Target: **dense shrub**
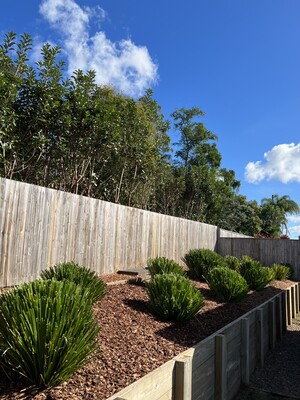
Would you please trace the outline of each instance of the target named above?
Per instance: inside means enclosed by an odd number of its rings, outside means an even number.
[[[64,281],[66,280],[74,282],[77,285],[81,286],[83,291],[88,291],[91,297],[93,302],[103,297],[106,291],[106,286],[104,282],[96,275],[96,273],[85,267],[79,265],[73,262],[66,262],[68,263],[63,263],[52,266],[47,270],[43,271],[41,274],[41,278],[45,280],[52,279],[59,281]]]
[[[99,329],[94,321],[91,308],[92,302],[87,292],[83,292],[80,286],[68,281],[60,282],[53,280],[40,280],[27,284],[23,284],[11,291],[5,293],[0,296],[0,365],[10,373],[15,373],[36,386],[55,386],[63,382],[78,369],[83,366],[87,358],[97,346],[96,339]]]
[[[291,274],[291,272],[290,268],[282,264],[273,264],[271,267],[274,273],[274,279],[277,280],[284,280],[289,278]]]
[[[240,301],[246,297],[249,289],[248,285],[245,279],[237,272],[226,267],[219,267],[211,270],[208,276],[207,281],[209,286],[212,291],[221,301],[225,301],[236,302]]]
[[[207,249],[192,249],[183,257],[183,261],[185,262],[188,267],[197,278],[204,280],[205,275],[208,274],[211,269],[217,267],[226,265],[223,257],[211,250]]]
[[[224,257],[224,260],[227,267],[239,273],[240,273],[240,260],[236,257],[228,255]]]
[[[148,260],[147,265],[148,270],[151,276],[152,277],[157,274],[165,274],[172,273],[184,276],[186,275],[186,273],[180,265],[174,261],[164,257],[156,257],[156,258]]]
[[[275,271],[270,267],[262,267],[267,270],[268,276],[268,283],[275,280]]]
[[[147,290],[149,297],[149,305],[153,313],[163,320],[169,320],[181,323],[193,318],[194,316],[204,304],[203,298],[199,290],[193,285],[190,282],[186,277],[174,274],[156,274],[151,281],[146,284]]]
[[[292,279],[294,279],[295,271],[294,267],[289,263],[283,263],[281,264],[289,268],[290,272],[289,278]]]
[[[248,284],[250,289],[260,291],[270,282],[271,278],[269,268],[263,267],[259,261],[256,261],[251,258],[247,256],[243,256],[241,260],[240,267],[240,271],[241,275],[245,278]]]

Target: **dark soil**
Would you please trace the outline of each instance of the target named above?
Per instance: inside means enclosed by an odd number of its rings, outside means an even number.
[[[230,304],[222,303],[216,300],[206,284],[195,281],[193,283],[200,289],[205,299],[205,304],[194,319],[183,325],[178,325],[168,322],[162,322],[157,319],[148,311],[146,290],[143,286],[124,284],[109,286],[106,296],[94,305],[94,313],[102,329],[99,338],[100,348],[86,366],[72,376],[69,380],[59,387],[38,392],[35,388],[27,388],[20,382],[11,382],[0,372],[0,399],[19,399],[24,397],[38,400],[91,399],[104,400],[119,391],[188,348],[196,344],[208,336],[255,307],[264,302],[292,284],[290,281],[276,282],[266,288],[262,291],[249,293],[246,299],[240,303]],[[103,278],[108,283],[111,278]]]

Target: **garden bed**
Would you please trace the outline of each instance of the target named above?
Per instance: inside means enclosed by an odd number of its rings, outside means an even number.
[[[234,304],[222,303],[216,300],[206,284],[194,281],[192,282],[200,289],[205,299],[205,305],[193,320],[181,326],[172,323],[159,321],[149,313],[147,306],[147,296],[145,288],[141,286],[125,284],[109,286],[107,295],[94,305],[94,313],[102,328],[99,338],[100,348],[86,366],[76,373],[62,386],[38,393],[34,388],[24,388],[21,383],[11,382],[2,376],[0,380],[0,399],[18,399],[25,395],[29,398],[53,400],[64,399],[91,399],[104,400],[111,396],[185,350],[195,345],[205,338],[255,307],[263,303],[293,283],[289,281],[280,282],[276,281],[260,292],[250,292],[246,299],[239,303]],[[104,279],[109,282],[109,278]]]

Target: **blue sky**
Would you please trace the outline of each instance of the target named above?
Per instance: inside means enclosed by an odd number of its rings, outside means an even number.
[[[288,195],[300,205],[300,0],[222,0],[151,1],[131,0],[12,0],[1,3],[0,30],[1,35],[11,30],[19,34],[26,32],[33,36],[35,46],[32,56],[33,61],[41,45],[47,41],[61,46],[70,72],[77,68],[96,70],[99,83],[110,83],[131,96],[138,96],[146,87],[151,87],[167,118],[175,108],[197,106],[205,112],[203,123],[219,137],[218,147],[222,155],[222,167],[234,170],[241,183],[240,193],[246,195],[249,200],[260,200],[273,194]],[[300,236],[300,216],[290,218],[289,228],[292,237]],[[177,141],[177,134],[171,132],[173,140]]]

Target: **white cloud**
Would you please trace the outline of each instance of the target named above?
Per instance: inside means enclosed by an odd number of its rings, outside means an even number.
[[[288,227],[288,231],[290,238],[298,238],[300,235],[300,225],[295,225],[297,226]]]
[[[265,162],[259,161],[248,163],[245,169],[245,179],[251,183],[257,183],[263,180],[278,180],[283,183],[296,182],[300,182],[300,143],[297,144],[291,143],[289,144],[280,144],[274,147],[269,151],[264,154]]]
[[[288,222],[291,223],[300,223],[300,215],[288,215],[287,218],[288,218]]]
[[[105,11],[99,7],[81,7],[73,0],[43,0],[39,10],[42,15],[62,36],[63,50],[68,59],[68,73],[71,74],[77,69],[81,69],[85,71],[92,69],[96,72],[96,82],[101,85],[110,84],[119,90],[131,96],[138,96],[142,94],[144,90],[157,81],[157,66],[152,60],[146,47],[142,46],[138,46],[128,39],[115,43],[108,39],[104,31],[99,31],[91,36],[89,32],[90,24],[93,19],[103,20],[106,15]]]

